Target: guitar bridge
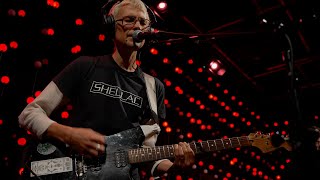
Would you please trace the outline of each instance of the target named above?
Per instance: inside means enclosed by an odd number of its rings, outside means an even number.
[[[80,159],[75,158],[76,175],[77,177],[81,177],[87,172],[87,168],[84,162],[84,159],[82,155]]]
[[[93,171],[91,172],[100,171],[102,167],[102,166],[105,162],[105,155],[102,155],[97,158],[86,158],[82,155],[75,155],[77,156],[75,159],[74,164],[76,171],[76,176],[79,177],[83,177],[87,172],[88,171]]]

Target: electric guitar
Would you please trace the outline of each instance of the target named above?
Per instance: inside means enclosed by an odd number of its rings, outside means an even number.
[[[136,127],[110,136],[106,136],[106,154],[94,159],[87,159],[79,155],[70,153],[67,147],[59,148],[52,144],[47,142],[38,144],[31,155],[28,163],[26,163],[25,174],[26,179],[41,179],[46,180],[77,179],[84,180],[89,176],[104,177],[109,180],[114,178],[115,174],[117,174],[118,179],[125,179],[129,177],[129,173],[136,168],[136,164],[167,158],[169,159],[174,157],[174,145],[168,145],[152,147],[142,147],[141,144],[144,140],[144,136],[140,127]],[[247,146],[253,146],[259,148],[262,153],[268,153],[280,148],[284,148],[288,151],[292,150],[288,139],[267,134],[255,133],[251,133],[247,136],[235,137],[222,139],[210,140],[198,142],[193,142],[189,143],[190,146],[196,154],[204,153]],[[123,178],[118,176],[123,174]]]

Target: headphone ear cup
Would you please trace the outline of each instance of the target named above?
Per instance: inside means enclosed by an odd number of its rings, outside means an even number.
[[[115,21],[113,16],[112,15],[106,16],[108,15],[104,15],[104,21],[107,34],[109,37],[114,38],[115,34]]]

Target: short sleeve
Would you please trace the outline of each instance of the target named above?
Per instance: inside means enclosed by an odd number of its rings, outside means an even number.
[[[85,76],[89,70],[93,63],[93,58],[86,56],[81,56],[70,63],[59,73],[53,78],[53,82],[57,85],[60,90],[64,95],[69,96],[75,89],[79,87],[80,83],[85,77]]]

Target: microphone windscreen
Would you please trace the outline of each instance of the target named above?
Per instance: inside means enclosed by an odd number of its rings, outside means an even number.
[[[141,33],[144,33],[140,30],[135,30],[132,35],[133,40],[137,42],[140,42],[144,39],[141,37]]]

